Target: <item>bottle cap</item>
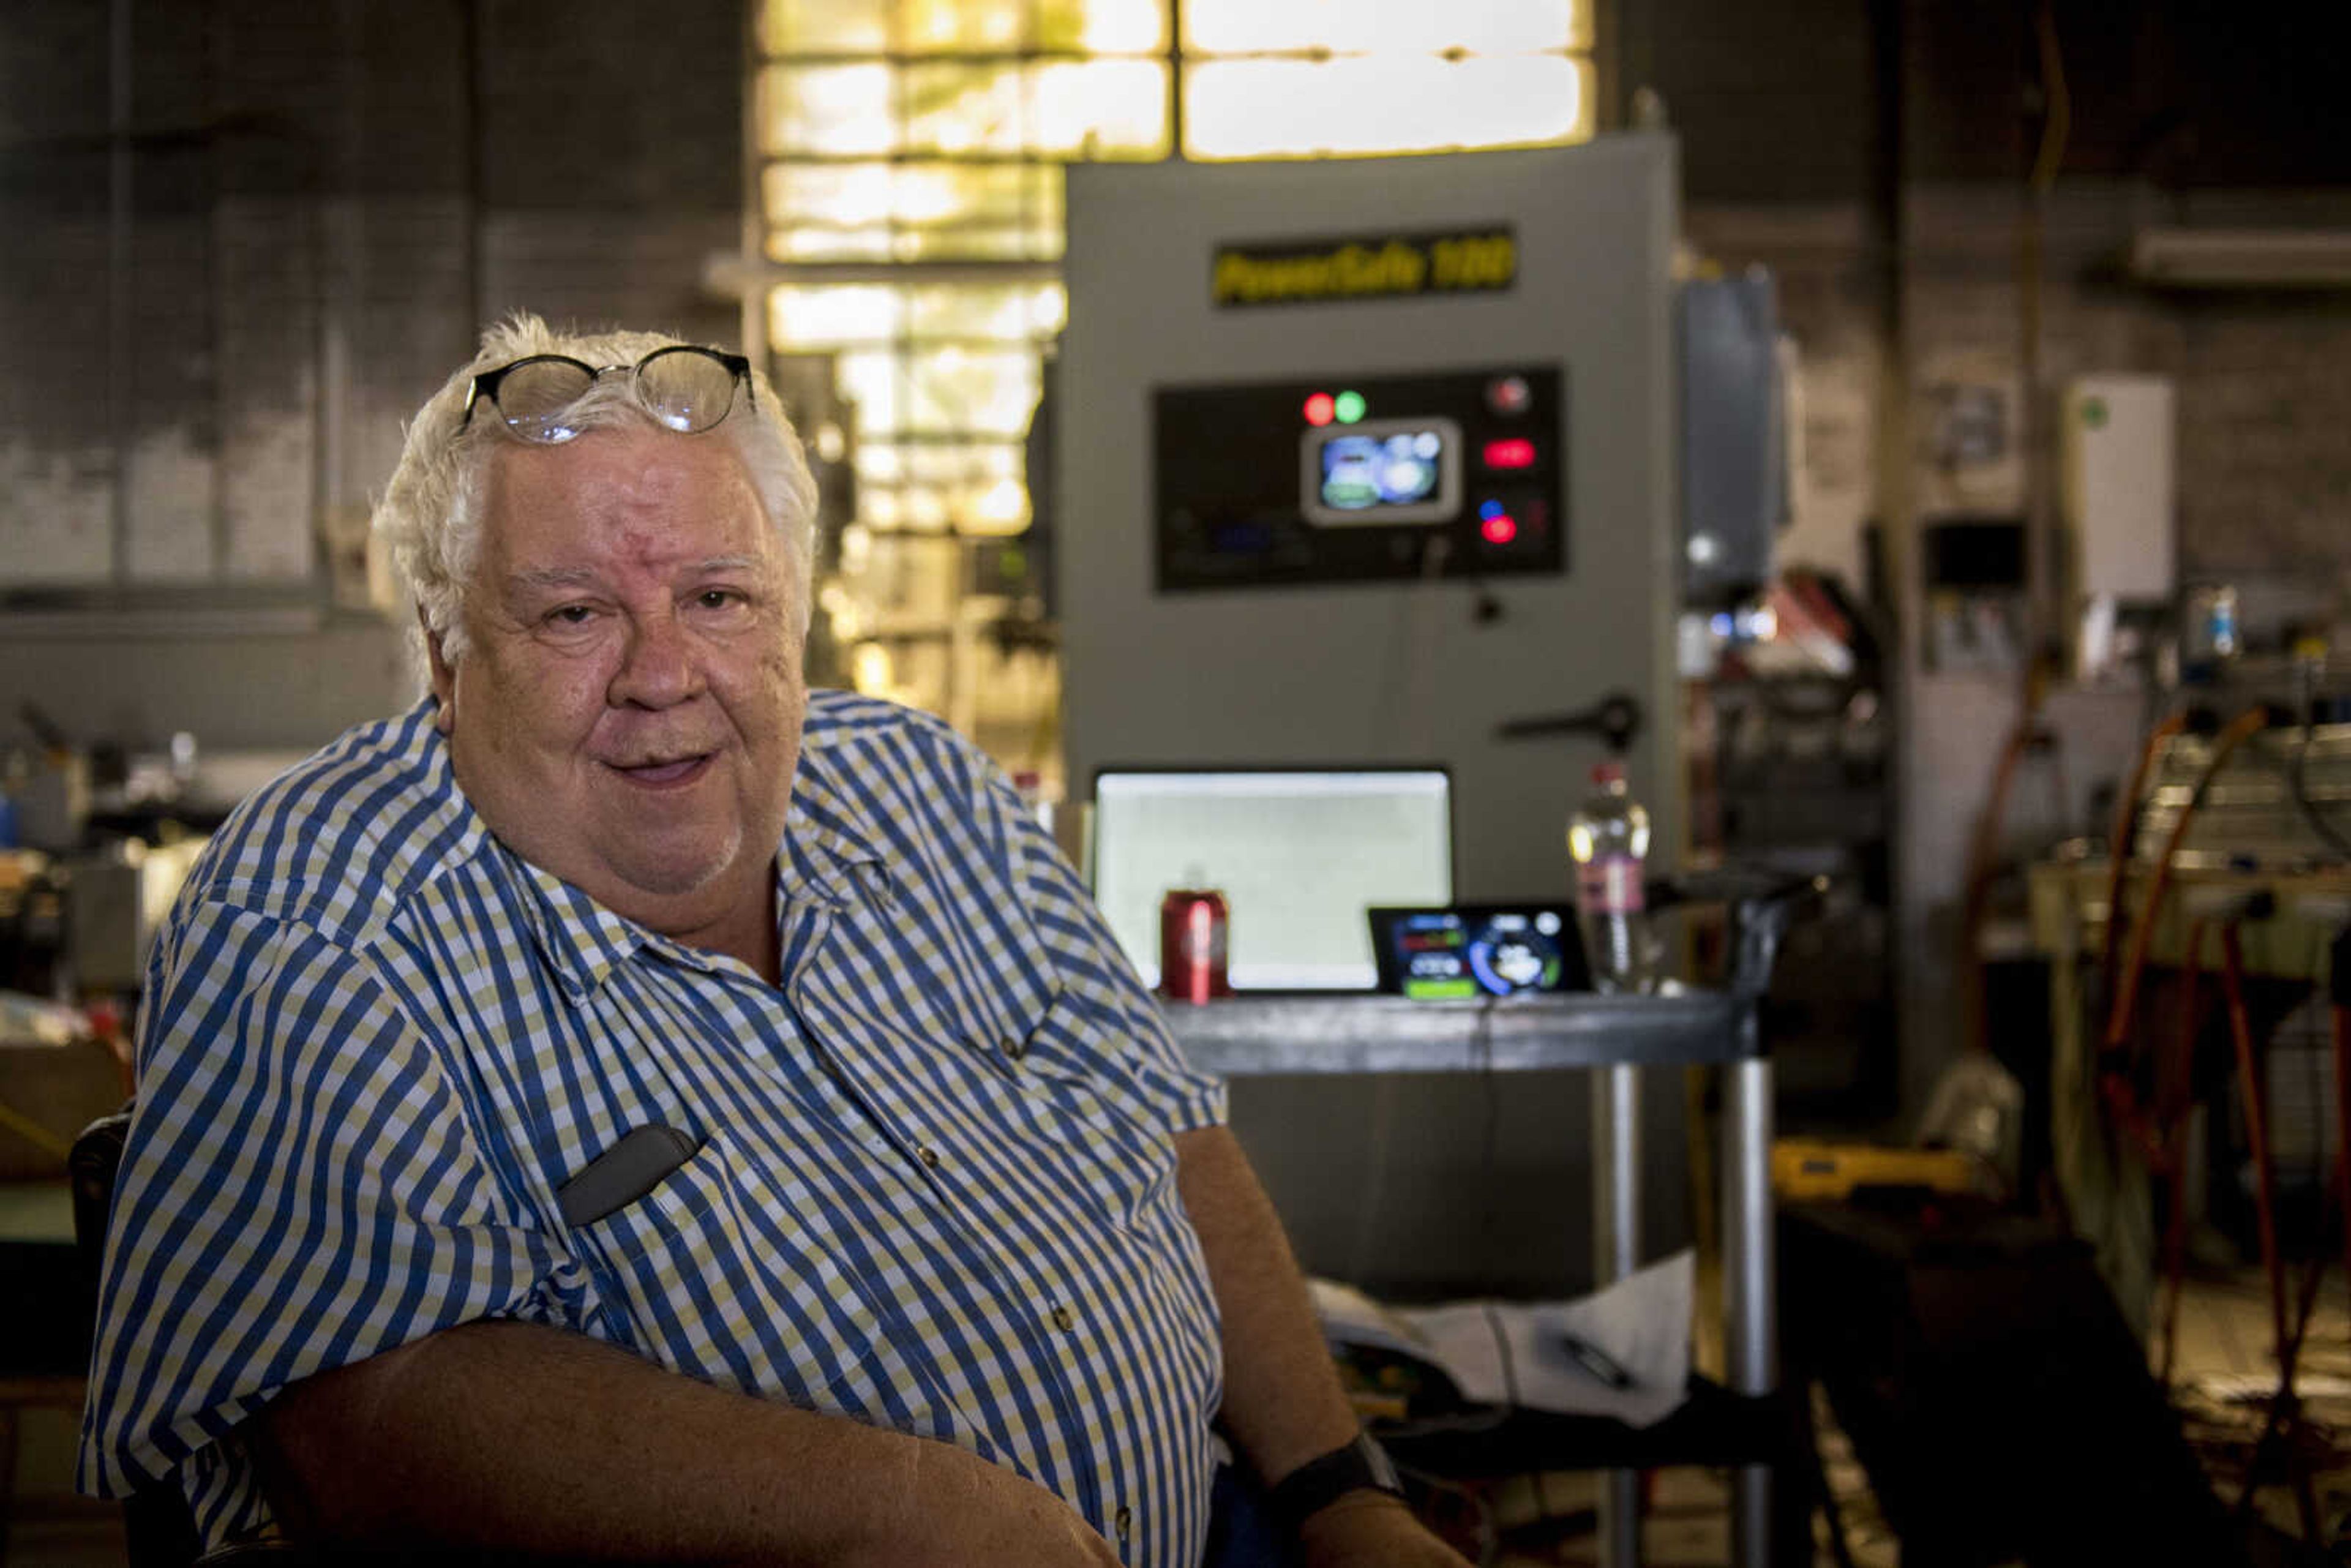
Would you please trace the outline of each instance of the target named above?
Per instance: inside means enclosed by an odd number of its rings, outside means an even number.
[[[1626,779],[1625,764],[1620,759],[1612,758],[1594,765],[1592,770],[1592,781],[1596,784],[1605,786],[1622,783]]]

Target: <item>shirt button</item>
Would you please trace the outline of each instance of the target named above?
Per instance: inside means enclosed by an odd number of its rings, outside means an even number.
[[[1062,1305],[1057,1305],[1051,1309],[1050,1319],[1056,1328],[1063,1332],[1069,1332],[1074,1328],[1074,1316],[1067,1307]]]
[[[1122,1504],[1116,1511],[1113,1522],[1116,1534],[1123,1540],[1126,1539],[1130,1532],[1132,1522],[1131,1509]]]
[[[940,1155],[928,1145],[918,1145],[916,1150],[917,1157],[925,1167],[935,1169],[940,1163]]]
[[[1024,1058],[1026,1049],[1025,1041],[1016,1039],[1005,1040],[1002,1048],[1005,1054],[1015,1061]]]

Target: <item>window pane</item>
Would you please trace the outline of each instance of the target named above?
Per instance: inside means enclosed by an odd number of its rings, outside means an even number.
[[[1038,223],[1022,228],[944,228],[901,234],[893,253],[894,259],[904,261],[965,259],[993,260],[1051,260],[1059,257],[1064,239],[1059,223],[1041,219]]]
[[[1050,337],[1060,330],[1066,319],[1066,291],[1059,283],[1019,285],[923,286],[908,291],[908,329],[917,336],[976,338],[1025,343]]]
[[[903,329],[904,300],[901,289],[877,285],[778,286],[770,293],[770,337],[776,348],[785,351],[892,342]]]
[[[763,195],[769,224],[815,223],[841,226],[1019,226],[1043,221],[1060,226],[1061,183],[1057,170],[1034,164],[873,163],[774,163],[765,170]]]
[[[906,144],[911,149],[957,153],[1013,153],[1021,151],[1025,118],[1020,66],[1016,62],[977,64],[932,64],[907,67],[905,80]]]
[[[1327,48],[1343,52],[1384,51],[1433,53],[1457,48],[1476,52],[1525,52],[1581,47],[1586,43],[1582,5],[1572,0],[1188,0],[1184,16],[1186,51],[1207,54]]]
[[[1166,66],[1160,61],[1106,59],[1032,64],[936,64],[908,67],[905,78],[906,144],[913,149],[956,154],[1162,157],[1167,152]]]
[[[855,455],[861,512],[868,521],[885,526],[903,524],[910,517],[909,496],[919,491],[926,494],[962,527],[974,531],[1015,531],[1028,521],[1028,499],[1025,486],[1025,447],[1019,441],[899,443],[884,439],[861,442]]]
[[[884,441],[860,440],[855,449],[853,464],[861,486],[889,486],[898,484],[904,477],[907,448]]]
[[[886,225],[893,216],[894,194],[892,165],[883,163],[840,165],[810,164],[769,164],[763,172],[763,192],[766,218],[771,227],[812,225],[841,228]]]
[[[1242,60],[1200,63],[1186,72],[1187,155],[1206,159],[1434,151],[1567,141],[1590,135],[1589,61],[1553,55],[1447,59],[1427,56],[1342,57],[1323,63],[1297,60]]]
[[[893,231],[887,228],[843,231],[795,226],[771,232],[768,244],[769,258],[781,262],[860,261],[866,262],[1055,260],[1061,253],[1063,236],[1059,223],[1041,217],[1037,224],[1022,228],[961,227],[915,231]]]
[[[1027,45],[1031,4],[1015,0],[997,0],[977,5],[970,0],[899,0],[892,46],[893,52],[907,55],[950,53],[956,54],[1018,52]]]
[[[904,406],[904,366],[896,355],[886,350],[863,350],[842,353],[840,360],[839,382],[842,394],[855,402],[857,423],[861,436],[869,432],[885,432],[899,428]]]
[[[1037,19],[1039,47],[1049,51],[1095,54],[1141,54],[1164,52],[1167,40],[1167,0],[1065,0],[1045,6]]]
[[[1165,158],[1169,149],[1167,67],[1160,61],[1105,59],[1079,62],[1046,63],[1034,68],[1034,120],[1030,146],[1037,151],[1070,157]]]
[[[1007,479],[1018,480],[1021,476],[1025,450],[1019,442],[998,441],[962,443],[927,443],[904,446],[903,468],[911,482],[929,487],[988,487]]]
[[[883,52],[887,43],[887,0],[766,0],[758,13],[758,39],[763,53],[769,55],[809,53],[875,54]]]
[[[769,164],[763,175],[763,204],[770,233],[768,251],[773,259],[1049,258],[1060,253],[1062,226],[1062,187],[1058,168],[1028,164]],[[893,225],[925,233],[891,238]]]
[[[879,262],[892,259],[891,235],[886,229],[841,230],[803,225],[770,229],[765,247],[769,259],[779,262],[860,261]]]
[[[883,153],[893,150],[896,141],[892,99],[892,71],[887,64],[769,66],[760,73],[758,108],[761,148],[770,153],[818,149],[829,153]]]
[[[1024,434],[1038,397],[1039,377],[1038,356],[1033,350],[984,351],[951,347],[914,356],[910,375],[913,392],[908,423],[894,426],[872,418],[865,427],[877,432],[899,429],[950,434],[998,434],[1015,438]]]

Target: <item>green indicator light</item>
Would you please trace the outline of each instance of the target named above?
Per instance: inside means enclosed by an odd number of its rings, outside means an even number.
[[[1404,987],[1405,996],[1413,1000],[1442,1000],[1473,998],[1479,994],[1479,985],[1472,977],[1406,980]]]
[[[1337,421],[1343,423],[1359,423],[1366,412],[1365,398],[1358,392],[1343,391],[1338,393],[1334,401],[1334,411]]]

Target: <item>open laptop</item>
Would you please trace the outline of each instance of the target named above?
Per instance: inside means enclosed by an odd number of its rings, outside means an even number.
[[[1160,904],[1171,888],[1211,888],[1224,893],[1229,904],[1228,977],[1236,992],[1310,993],[1372,991],[1380,977],[1365,912],[1374,906],[1448,904],[1452,897],[1453,841],[1450,777],[1442,766],[1281,767],[1261,768],[1104,767],[1094,773],[1090,868],[1093,894],[1118,940],[1147,985],[1158,984]]]

